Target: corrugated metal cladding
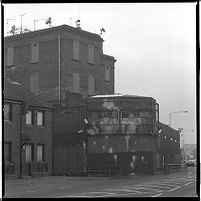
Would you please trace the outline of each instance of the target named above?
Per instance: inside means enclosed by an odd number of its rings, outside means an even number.
[[[147,136],[133,135],[122,135],[110,136],[108,135],[102,136],[98,135],[100,136],[88,136],[88,153],[111,153],[130,152],[156,152],[157,150],[156,138],[155,137],[146,135]]]
[[[58,135],[56,134],[62,135],[77,134],[79,130],[82,130],[84,125],[83,124],[84,115],[83,111],[67,111],[65,112],[61,112],[56,114],[55,117],[55,134]]]
[[[156,102],[152,99],[139,99],[135,98],[129,99],[123,99],[119,97],[117,98],[116,96],[116,99],[109,98],[107,99],[97,99],[99,98],[93,99],[89,99],[86,106],[86,110],[107,110],[107,108],[103,107],[103,103],[106,102],[110,102],[114,103],[116,107],[120,107],[121,110],[155,110],[156,108]]]
[[[84,165],[84,154],[83,147],[80,145],[76,145],[78,146],[56,146],[54,152],[54,175],[64,175],[62,174],[69,175],[71,171],[71,170],[75,170],[82,169],[83,171]]]

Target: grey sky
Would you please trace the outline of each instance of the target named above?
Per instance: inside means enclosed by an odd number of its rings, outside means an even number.
[[[64,24],[75,26],[75,21],[80,17],[82,29],[90,32],[99,34],[102,27],[104,27],[106,31],[102,36],[104,40],[104,53],[110,55],[114,56],[117,61],[115,65],[115,92],[119,92],[125,94],[131,94],[147,96],[151,96],[156,99],[160,106],[160,121],[164,123],[168,122],[169,113],[179,111],[187,110],[189,113],[178,113],[172,116],[172,128],[184,128],[185,143],[195,143],[196,127],[196,110],[195,106],[196,96],[196,23],[196,3],[149,3],[145,4],[139,3],[124,3],[100,4],[96,3],[88,4],[68,4],[13,4],[5,4],[4,19],[6,33],[7,29],[6,19],[15,19],[15,25],[20,27],[20,15],[26,13],[23,17],[23,26],[32,30],[34,29],[34,20],[52,17],[52,25],[56,26]],[[36,21],[36,29],[43,28],[48,28],[43,21]],[[10,20],[7,24],[9,29],[14,22]]]

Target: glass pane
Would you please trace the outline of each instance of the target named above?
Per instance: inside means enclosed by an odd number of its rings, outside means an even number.
[[[43,125],[43,112],[37,112],[37,125]]]
[[[26,115],[26,124],[32,124],[32,111],[28,111]]]
[[[4,104],[4,120],[10,120],[10,105],[8,104]]]
[[[43,159],[43,146],[42,145],[38,145],[37,148],[37,161],[42,161]]]
[[[30,145],[26,145],[25,156],[26,161],[32,161],[32,146]]]

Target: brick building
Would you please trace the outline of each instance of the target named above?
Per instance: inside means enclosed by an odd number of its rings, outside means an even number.
[[[161,155],[161,162],[164,163],[160,165],[162,166],[165,164],[170,164],[179,163],[181,162],[181,158],[180,141],[180,132],[160,122],[159,125],[160,129],[161,127],[161,132],[158,139],[159,141],[159,151]]]
[[[11,81],[6,79],[4,83],[4,132],[3,136],[4,148],[4,159],[3,157],[4,171],[5,175],[28,175],[41,174],[52,175],[52,157],[53,153],[52,149],[53,137],[53,109],[52,105],[41,100],[33,94],[23,89],[23,87],[17,82]],[[20,152],[20,146],[21,148],[21,155]]]
[[[89,95],[104,94],[114,94],[114,65],[115,61],[114,57],[103,54],[103,40],[100,35],[88,32],[81,29],[65,25],[60,25],[62,26],[53,27],[46,29],[5,37],[4,44],[4,49],[5,55],[4,59],[5,67],[5,76],[7,76],[18,81],[29,90],[44,99],[49,101],[56,100],[65,100],[68,96],[69,92],[77,93],[85,97]]]

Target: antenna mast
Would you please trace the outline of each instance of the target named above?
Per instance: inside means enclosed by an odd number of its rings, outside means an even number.
[[[6,22],[7,26],[7,37],[9,32],[8,29],[8,21],[14,21],[14,26],[15,24],[15,19],[6,19],[7,24]]]

